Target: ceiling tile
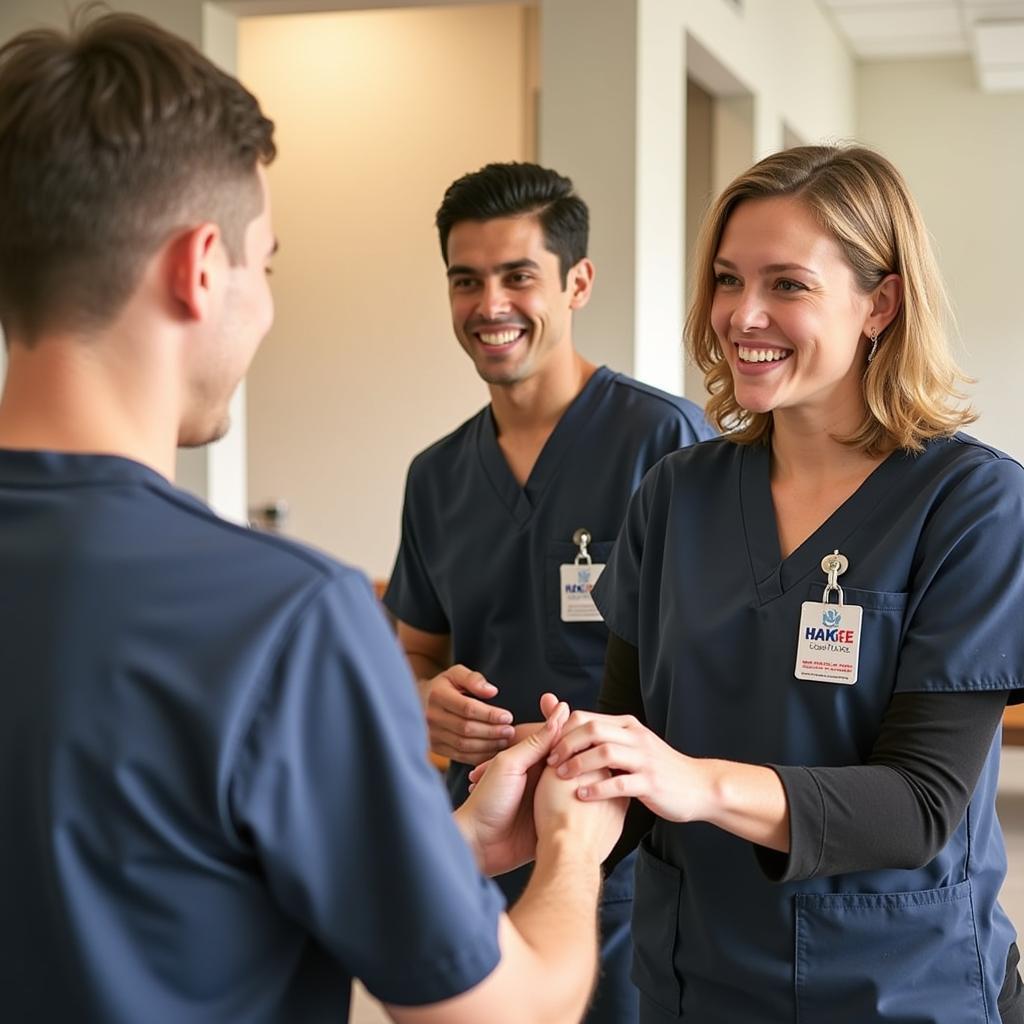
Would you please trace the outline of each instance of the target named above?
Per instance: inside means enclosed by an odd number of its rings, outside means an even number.
[[[936,0],[820,0],[825,6],[832,9],[840,9],[844,8],[857,9],[875,8],[883,12],[898,8],[918,6],[936,6]],[[990,0],[990,2],[999,2],[999,0]]]
[[[912,37],[928,35],[939,36],[955,35],[962,32],[962,24],[959,12],[952,3],[930,4],[926,5],[893,7],[889,9],[834,9],[834,16],[843,32],[852,40],[887,36]]]
[[[942,36],[921,36],[910,38],[899,38],[883,37],[861,40],[852,45],[857,56],[864,60],[890,60],[904,58],[916,58],[967,55],[968,48],[962,34]]]

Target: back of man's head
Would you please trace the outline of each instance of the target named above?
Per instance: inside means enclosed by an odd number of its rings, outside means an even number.
[[[446,263],[448,237],[454,225],[461,221],[480,221],[527,215],[537,216],[543,230],[545,247],[559,257],[561,275],[564,283],[570,269],[587,255],[589,213],[586,203],[575,193],[572,180],[536,163],[491,163],[477,171],[460,177],[448,187],[436,216],[442,255]]]
[[[252,95],[185,41],[136,16],[115,13],[90,18],[88,9],[68,33],[44,29],[24,32],[0,48],[0,321],[8,337],[29,343],[51,330],[91,331],[110,323],[136,288],[146,261],[178,230],[207,220],[218,223],[230,261],[243,262],[245,227],[262,210],[262,194],[255,167],[274,159],[273,127]]]

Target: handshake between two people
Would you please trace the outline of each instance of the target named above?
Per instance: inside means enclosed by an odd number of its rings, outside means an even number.
[[[470,774],[470,796],[455,812],[455,821],[475,853],[481,870],[489,876],[504,873],[533,860],[547,843],[570,842],[578,855],[599,865],[607,858],[621,834],[628,798],[600,788],[612,779],[612,773],[604,768],[568,776],[556,770],[554,751],[572,721],[569,706],[550,693],[542,695],[540,705],[544,721],[522,731],[522,739],[475,766]]]

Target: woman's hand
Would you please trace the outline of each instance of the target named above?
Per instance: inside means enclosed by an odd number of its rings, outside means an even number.
[[[603,768],[614,773],[607,779],[582,785],[577,794],[583,800],[608,799],[627,796],[641,800],[655,815],[672,822],[706,821],[744,839],[785,853],[790,849],[789,812],[785,790],[778,775],[769,767],[716,759],[692,758],[676,750],[632,716],[609,716],[577,711],[572,713],[562,731],[562,735],[547,759],[561,777],[571,779]]]
[[[613,773],[609,778],[580,787],[579,798],[590,800],[629,796],[641,800],[652,812],[669,821],[684,822],[704,818],[708,809],[710,779],[706,770],[706,762],[681,754],[632,716],[610,716],[578,711],[571,715],[563,729],[561,738],[548,758],[548,762],[562,778],[574,778],[582,774],[607,769]]]

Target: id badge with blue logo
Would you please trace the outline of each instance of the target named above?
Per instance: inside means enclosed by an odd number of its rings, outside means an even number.
[[[848,568],[847,559],[837,551],[823,559],[821,564],[829,579],[821,602],[804,602],[802,606],[797,648],[795,675],[797,679],[852,685],[857,681],[861,635],[862,607],[844,603],[843,592],[837,578]],[[838,603],[830,603],[829,598],[833,591],[838,594]]]
[[[573,540],[580,550],[573,563],[559,565],[560,617],[563,622],[602,622],[603,618],[592,598],[591,591],[605,568],[604,564],[593,562],[588,550],[591,536],[587,529],[581,528],[574,531]]]

